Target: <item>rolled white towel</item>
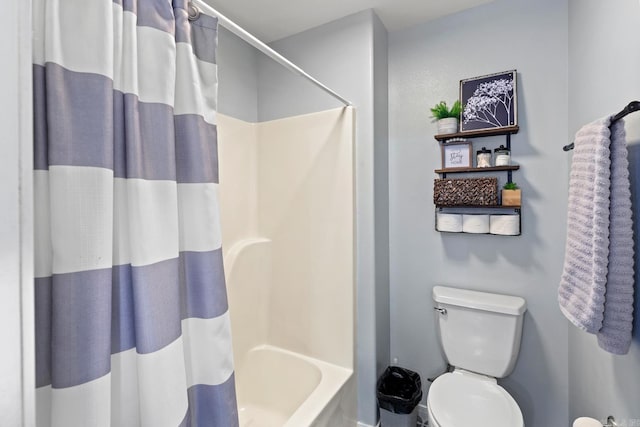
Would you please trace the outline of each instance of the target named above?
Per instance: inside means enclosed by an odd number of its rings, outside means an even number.
[[[436,222],[436,227],[438,231],[445,232],[462,232],[462,215],[458,214],[437,213]]]
[[[490,233],[497,235],[506,235],[511,236],[520,234],[520,219],[519,215],[491,215],[490,220]]]
[[[489,233],[490,228],[489,225],[489,215],[463,215],[463,220],[462,231],[466,233],[484,234]]]

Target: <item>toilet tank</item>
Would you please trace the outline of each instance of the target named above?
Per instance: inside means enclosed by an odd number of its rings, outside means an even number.
[[[455,367],[498,378],[505,377],[512,372],[519,352],[524,314],[526,310],[526,302],[522,297],[504,295],[440,286],[434,286],[433,291],[433,298],[435,302],[436,327],[444,353],[449,363]]]

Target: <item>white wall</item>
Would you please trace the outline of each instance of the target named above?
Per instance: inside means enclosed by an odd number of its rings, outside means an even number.
[[[571,138],[581,126],[596,119],[619,111],[632,100],[640,100],[640,3],[636,0],[617,0],[605,2],[594,0],[569,0],[570,19],[569,24],[569,130]],[[634,340],[628,355],[616,356],[606,353],[599,348],[593,335],[586,334],[571,326],[569,336],[570,417],[588,416],[603,419],[612,413],[622,426],[640,425],[640,295],[640,289],[637,285],[640,278],[640,258],[638,226],[640,215],[640,113],[635,113],[625,119],[630,152],[632,185],[636,231],[636,294]]]
[[[501,382],[518,401],[528,427],[566,426],[568,422],[567,325],[558,308],[556,298],[564,251],[567,161],[561,147],[567,143],[567,0],[497,0],[492,3],[389,35],[390,218],[391,274],[391,357],[399,358],[399,364],[418,371],[423,379],[440,373],[445,367],[436,339],[431,294],[432,286],[442,284],[523,296],[528,304],[520,356],[513,374]],[[520,132],[512,138],[512,158],[522,166],[513,179],[523,188],[522,236],[512,237],[437,233],[434,229],[434,209],[432,201],[433,170],[440,167],[440,149],[433,137],[436,125],[431,122],[429,108],[441,100],[458,100],[459,79],[514,69],[518,70]],[[504,141],[504,137],[477,140],[473,148],[494,147]]]
[[[354,257],[353,108],[340,108],[322,112],[258,123],[258,233],[272,241],[272,270],[268,341],[272,344],[350,369],[354,368],[355,316]]]
[[[221,197],[225,200],[221,205],[223,247],[226,251],[230,250],[232,245],[241,240],[258,236],[258,219],[256,213],[258,209],[258,198],[257,194],[258,178],[258,131],[256,123],[244,121],[224,114],[218,114],[218,141],[219,173]]]
[[[224,257],[234,342],[234,356],[238,373],[239,396],[243,394],[243,366],[249,350],[257,346],[267,344],[305,355],[342,367],[350,375],[354,372],[355,352],[355,302],[353,126],[353,108],[340,108],[322,112],[257,123],[251,123],[219,115],[220,193]],[[355,425],[356,390],[348,385],[340,397],[336,397],[347,425]]]
[[[31,60],[30,1],[6,3],[3,8],[4,23],[0,28],[0,57],[4,59],[0,70],[0,127],[2,134],[0,145],[0,340],[2,346],[0,361],[0,426],[33,425],[34,380],[33,325],[32,202],[31,71]]]

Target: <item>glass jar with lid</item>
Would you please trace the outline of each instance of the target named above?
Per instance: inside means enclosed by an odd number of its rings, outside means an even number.
[[[477,151],[477,154],[476,167],[480,168],[485,167],[491,167],[492,163],[492,154],[491,150],[486,148],[487,147],[482,147],[482,149]]]
[[[509,166],[510,164],[510,150],[502,145],[501,146],[495,149],[494,152],[495,166]]]

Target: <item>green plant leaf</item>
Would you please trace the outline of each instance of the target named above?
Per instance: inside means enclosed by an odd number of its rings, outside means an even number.
[[[459,118],[462,110],[460,101],[458,100],[454,102],[450,110],[445,101],[441,101],[432,108],[430,110],[432,114],[432,118],[438,120],[446,118]]]

